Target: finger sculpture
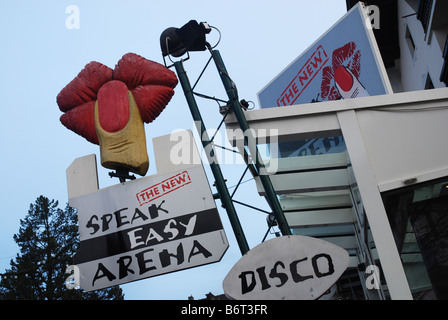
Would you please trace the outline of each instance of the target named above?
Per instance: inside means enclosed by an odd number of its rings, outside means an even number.
[[[144,127],[144,123],[151,123],[159,116],[171,99],[178,81],[175,73],[160,64],[144,58],[134,53],[127,53],[122,57],[113,70],[98,62],[91,62],[66,86],[61,90],[57,97],[57,103],[63,114],[60,119],[64,126],[85,138],[89,142],[100,145],[101,165],[110,169],[131,171],[143,176],[147,172],[149,165]]]

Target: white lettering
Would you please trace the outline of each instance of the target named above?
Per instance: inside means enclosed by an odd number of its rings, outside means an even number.
[[[172,146],[170,152],[170,159],[171,163],[175,165],[184,164],[200,164],[201,161],[197,152],[195,152],[194,145],[194,140],[187,131],[175,131],[170,134],[170,141],[177,141],[179,142]]]
[[[370,290],[375,289],[379,289],[380,287],[380,278],[379,280],[380,272],[379,268],[375,265],[369,265],[366,269],[365,273],[369,276],[366,279],[366,288]]]
[[[167,224],[163,230],[166,234],[170,233],[172,235],[167,238],[170,240],[174,239],[178,234],[180,232],[176,229],[178,228],[172,228],[171,226],[173,223],[175,227],[177,225],[176,220],[172,219],[170,219]]]
[[[152,227],[151,229],[150,227],[148,236],[146,240],[146,244],[148,245],[148,244],[151,240],[156,239],[158,242],[163,241],[163,237],[158,234]]]
[[[131,246],[131,250],[132,249],[138,246],[146,244],[145,243],[145,242],[139,240],[143,240],[141,236],[136,235],[136,232],[141,231],[144,229],[142,228],[136,228],[136,229],[129,231],[128,234]]]
[[[65,282],[66,288],[70,290],[75,289],[79,289],[80,283],[80,277],[79,268],[75,265],[68,265],[65,272],[66,274],[70,274],[68,278],[67,278]]]
[[[366,12],[368,16],[365,22],[367,28],[370,29],[380,29],[380,11],[378,6],[374,5],[370,5],[366,7]]]
[[[150,241],[156,240],[156,242],[160,242],[166,240],[172,240],[184,236],[188,236],[193,234],[197,219],[197,215],[193,215],[195,216],[190,217],[187,223],[183,223],[174,219],[170,219],[165,225],[163,229],[160,227],[156,227],[157,231],[153,228],[149,227],[149,229],[142,227],[136,228],[126,232],[129,238],[130,250],[143,245],[154,244]]]
[[[184,315],[207,315],[212,318],[216,307],[198,307],[188,304],[188,307],[182,307],[181,314]]]
[[[191,235],[193,233],[196,221],[196,215],[192,216],[194,217],[191,217],[186,225],[181,222],[179,222],[180,224],[181,225],[186,228],[185,233],[185,235]]]
[[[80,11],[78,6],[74,5],[70,5],[66,7],[65,13],[70,15],[66,18],[65,24],[66,28],[70,30],[76,29],[80,29]]]

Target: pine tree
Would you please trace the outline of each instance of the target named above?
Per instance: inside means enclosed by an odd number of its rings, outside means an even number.
[[[10,263],[11,267],[2,276],[0,283],[0,300],[13,299],[40,300],[70,299],[115,300],[122,300],[124,296],[121,289],[117,286],[101,290],[90,292],[75,289],[71,290],[67,289],[65,282],[69,275],[65,273],[67,266],[72,264],[72,256],[76,253],[79,241],[76,210],[67,205],[64,211],[58,207],[58,201],[51,200],[41,195],[30,208],[24,220],[20,219],[20,228],[18,233],[13,236],[20,249],[20,253]]]

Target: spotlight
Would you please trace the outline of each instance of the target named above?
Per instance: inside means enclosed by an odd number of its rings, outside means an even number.
[[[160,44],[163,57],[168,56],[179,57],[190,51],[204,51],[207,49],[205,35],[210,33],[211,27],[205,22],[198,23],[196,20],[190,20],[189,22],[180,28],[171,27],[162,32],[160,39]]]
[[[268,214],[266,218],[268,226],[269,227],[277,226],[278,224],[276,218],[274,214]]]
[[[200,79],[210,61],[214,61],[228,98],[227,105],[219,108],[225,115],[232,110],[242,131],[249,133],[245,138],[248,149],[244,156],[250,156],[252,163],[248,163],[249,167],[259,176],[269,204],[273,212],[267,216],[267,222],[270,227],[277,225],[283,235],[288,235],[292,234],[269,177],[266,173],[265,166],[261,159],[255,139],[252,135],[243,110],[247,110],[250,103],[244,100],[239,100],[236,86],[227,71],[219,51],[214,49],[220,41],[221,35],[218,29],[205,22],[198,23],[194,20],[191,20],[181,28],[168,28],[161,34],[160,42],[163,58],[166,66],[165,58],[167,55],[173,64],[167,67],[174,66],[188,103],[194,121],[199,123],[197,129],[202,139],[204,149],[214,146],[208,135],[195,99],[195,95],[200,95],[192,91],[196,85],[192,88],[182,62],[190,57],[173,62],[170,56],[179,57],[190,51],[210,51],[211,56],[196,82]],[[220,168],[211,154],[208,158],[216,183],[219,196],[228,214],[239,245],[242,253],[245,254],[249,249],[236,213],[235,209]],[[206,40],[206,34],[210,33],[212,28],[219,32],[219,41],[212,47]],[[226,101],[204,95],[200,96],[222,102]],[[276,236],[280,236],[280,232],[275,232]]]

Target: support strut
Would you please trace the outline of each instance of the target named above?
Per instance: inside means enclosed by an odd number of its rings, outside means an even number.
[[[221,202],[227,213],[242,255],[243,255],[249,251],[249,247],[236,212],[220,167],[215,156],[216,154],[214,150],[213,144],[208,135],[198,107],[188,78],[182,62],[182,60],[174,63],[175,68],[178,75],[179,81],[181,84],[194,121],[201,138],[202,144],[206,152],[211,170],[214,176],[216,186]]]

